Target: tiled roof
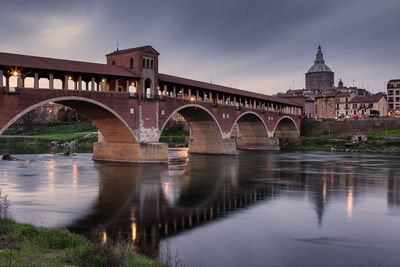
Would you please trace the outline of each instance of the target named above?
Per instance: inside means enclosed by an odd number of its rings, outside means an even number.
[[[338,97],[350,97],[351,96],[351,92],[342,92],[337,95],[335,96]]]
[[[130,52],[143,51],[147,49],[151,49],[155,54],[159,55],[159,54],[153,47],[149,45],[144,45],[146,46],[143,46],[132,48],[120,50],[117,50],[111,53],[106,55],[106,56],[120,54],[128,53]]]
[[[189,79],[170,75],[166,74],[159,73],[158,76],[160,81],[188,86],[193,87],[206,89],[220,92],[230,94],[237,95],[245,97],[249,97],[268,101],[282,103],[290,105],[298,106],[300,107],[301,105],[289,100],[281,98],[252,92],[214,84]]]
[[[0,52],[0,66],[9,67],[24,68],[38,70],[47,70],[58,71],[70,73],[95,74],[109,76],[129,77],[133,78],[138,76],[136,74],[120,66],[116,66],[104,64],[85,62],[68,60],[51,58],[33,56],[23,55],[17,54],[5,53]]]
[[[340,93],[336,91],[328,91],[330,92],[325,92],[322,94],[316,96],[316,98],[332,97],[335,97]]]
[[[364,96],[357,96],[352,99],[349,103],[359,103],[372,102],[376,102],[380,101],[380,99],[385,97],[385,95],[383,94],[378,94],[380,93],[372,95]]]

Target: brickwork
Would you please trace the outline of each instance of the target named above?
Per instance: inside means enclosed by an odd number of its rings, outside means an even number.
[[[304,136],[337,135],[346,134],[360,133],[373,131],[386,130],[400,128],[400,120],[394,119],[372,119],[368,120],[359,120],[331,121],[325,121],[305,120],[302,122],[301,135]]]

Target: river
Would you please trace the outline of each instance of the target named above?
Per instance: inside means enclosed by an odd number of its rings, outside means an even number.
[[[0,161],[0,186],[9,199],[12,216],[18,221],[53,227],[67,228],[78,233],[87,234],[93,229],[101,229],[104,239],[113,238],[118,235],[133,241],[135,250],[151,257],[171,255],[188,266],[400,266],[400,156],[378,154],[308,152],[241,152],[235,156],[199,155],[188,155],[185,149],[169,150],[169,164],[150,165],[95,162],[91,160],[91,154],[80,154],[73,157],[46,154],[16,155],[24,161]]]

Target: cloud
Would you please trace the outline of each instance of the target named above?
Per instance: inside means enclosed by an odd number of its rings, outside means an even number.
[[[267,93],[287,90],[295,79],[295,87],[304,88],[304,74],[313,63],[317,46],[321,42],[327,63],[335,72],[336,78],[342,77],[348,81],[356,80],[377,88],[382,87],[385,80],[398,75],[397,64],[400,60],[398,45],[400,38],[398,14],[400,4],[399,0],[356,0],[352,1],[342,0],[331,1],[309,0],[296,1],[288,0],[275,1],[241,0],[198,1],[180,0],[158,1],[154,0],[140,1],[130,0],[104,1],[52,1],[48,0],[26,1],[3,1],[1,6],[0,23],[8,26],[0,28],[0,35],[8,37],[0,45],[0,50],[14,52],[98,62],[105,62],[104,54],[115,50],[118,40],[121,49],[147,44],[153,45],[160,53],[160,72],[206,81],[212,80],[228,85],[238,85],[244,89]]]

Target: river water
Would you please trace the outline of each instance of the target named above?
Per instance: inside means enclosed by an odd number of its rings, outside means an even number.
[[[17,155],[25,161],[0,161],[0,187],[10,200],[12,217],[19,221],[54,227],[65,227],[80,233],[87,234],[94,228],[101,229],[104,239],[113,238],[117,235],[132,240],[137,251],[152,257],[172,254],[187,266],[400,266],[400,156],[377,154],[309,152],[240,152],[238,156],[188,155],[185,149],[169,150],[170,157],[168,165],[148,165],[92,162],[90,153],[71,157],[46,154],[34,155]]]

